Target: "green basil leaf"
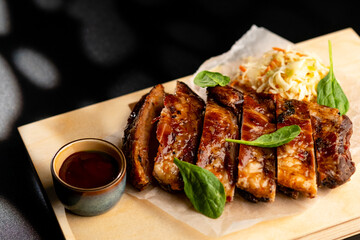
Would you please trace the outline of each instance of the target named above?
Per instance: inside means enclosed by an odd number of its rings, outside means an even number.
[[[336,79],[333,71],[332,50],[331,46],[331,42],[329,40],[329,50],[330,64],[330,68],[328,74],[318,83],[317,90],[317,104],[339,109],[340,115],[346,114],[349,109],[349,102],[347,98],[340,85]]]
[[[225,76],[218,72],[212,72],[205,70],[206,71],[202,71],[197,74],[194,79],[194,83],[199,86],[204,88],[209,87],[213,87],[218,85],[222,86],[226,86],[230,81],[230,78],[227,76]]]
[[[289,126],[286,126],[282,128],[281,128],[274,132],[269,134],[265,134],[253,141],[238,140],[232,139],[226,139],[227,142],[231,142],[248,145],[262,147],[276,147],[280,146],[289,142],[299,135],[301,131],[301,128],[297,125],[293,125]]]
[[[192,204],[197,211],[211,218],[216,218],[220,217],[224,209],[226,200],[225,192],[223,184],[219,180],[214,174],[207,170],[200,167],[180,160],[174,157],[174,162],[178,167],[184,182],[184,191],[186,195],[189,199]]]

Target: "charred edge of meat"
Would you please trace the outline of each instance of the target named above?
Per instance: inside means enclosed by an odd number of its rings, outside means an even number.
[[[207,95],[219,104],[224,107],[228,108],[234,112],[236,114],[241,114],[243,102],[244,102],[243,95],[243,93],[236,89],[232,87],[227,85],[228,86],[219,86],[211,87],[207,88]]]
[[[262,197],[260,198],[256,197],[252,194],[247,191],[237,188],[237,191],[241,197],[242,197],[246,200],[253,203],[264,202],[269,202],[270,200],[271,199]]]
[[[285,187],[281,185],[277,185],[277,192],[280,192],[287,196],[288,196],[294,199],[298,199],[299,195],[299,192],[290,188]]]
[[[178,81],[176,86],[175,95],[183,93],[184,94],[189,95],[196,98],[197,100],[201,102],[201,104],[205,105],[205,103],[203,99],[197,94],[186,84],[184,82]]]
[[[132,110],[127,121],[127,124],[124,131],[123,144],[123,148],[127,148],[124,146],[127,145],[130,137],[130,132],[132,129],[132,128],[136,122],[135,120],[138,116],[138,114],[141,109],[141,108],[145,102],[146,99],[149,94],[148,92],[147,94],[143,95],[140,99],[136,104]]]
[[[283,123],[285,121],[286,117],[290,116],[294,114],[295,114],[295,109],[291,101],[285,101],[285,111],[283,112],[278,116],[277,121],[279,123]]]
[[[151,124],[153,125],[151,131],[151,133],[149,139],[149,145],[148,143],[149,148],[148,152],[149,170],[149,184],[155,182],[156,182],[152,175],[152,170],[154,166],[154,160],[156,157],[158,148],[160,143],[158,141],[156,137],[156,133],[158,121],[153,120]]]
[[[350,145],[350,138],[352,134],[352,124],[349,118],[344,115],[341,123],[338,137],[339,139],[339,144],[337,150],[337,163],[338,165],[335,174],[329,173],[326,178],[321,181],[321,185],[330,188],[335,188],[345,183],[350,180],[350,178],[354,173],[356,169],[354,162],[352,162],[350,151],[348,147],[345,147]],[[316,139],[316,148],[325,147],[326,141],[320,138]]]
[[[355,164],[352,162],[350,150],[350,139],[353,132],[352,127],[352,122],[346,115],[340,116],[338,110],[321,105],[315,104],[310,104],[311,114],[311,120],[314,130],[313,134],[314,142],[314,146],[316,154],[318,185],[330,188],[335,188],[347,182],[355,171]],[[324,165],[324,162],[332,162],[329,166],[329,164]]]
[[[353,133],[352,123],[350,119],[345,115],[343,115],[343,120],[340,127],[340,142],[339,153],[341,154],[340,169],[339,169],[341,174],[340,175],[341,182],[337,182],[341,184],[342,184],[348,181],[350,178],[354,173],[356,169],[355,164],[352,160],[350,150],[350,139]]]
[[[129,175],[131,172],[132,167],[131,154],[131,144],[132,146],[131,138],[132,134],[131,133],[136,122],[136,118],[138,117],[139,112],[141,109],[149,93],[145,94],[144,94],[136,104],[132,110],[127,121],[127,124],[124,131],[124,135],[122,143],[122,149],[126,158],[127,166],[127,171]]]

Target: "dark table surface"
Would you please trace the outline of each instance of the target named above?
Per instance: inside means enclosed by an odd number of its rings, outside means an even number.
[[[279,2],[269,1],[265,3],[257,1],[207,1],[203,0],[183,1],[149,0],[124,1],[106,0],[0,0],[0,151],[0,239],[63,239],[61,231],[17,130],[19,126],[148,87],[194,73],[202,62],[210,57],[223,53],[254,24],[265,28],[295,43],[349,27],[360,33],[360,22],[357,7],[345,1],[335,3],[310,1]]]

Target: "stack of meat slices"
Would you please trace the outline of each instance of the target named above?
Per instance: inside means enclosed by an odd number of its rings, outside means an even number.
[[[277,190],[296,199],[301,194],[311,198],[316,197],[318,187],[334,188],[347,182],[355,171],[355,166],[351,159],[350,150],[350,138],[352,134],[352,123],[346,115],[340,116],[338,110],[313,103],[284,99],[277,95],[259,94],[247,91],[243,92],[229,86],[208,88],[206,103],[183,82],[177,82],[175,94],[166,94],[162,85],[157,85],[137,103],[130,115],[124,134],[123,149],[129,165],[130,182],[138,189],[142,190],[151,183],[156,183],[168,191],[183,191],[183,184],[179,170],[173,161],[175,157],[183,161],[195,164],[212,172],[224,186],[227,202],[232,200],[236,189],[246,199],[253,202],[264,201],[273,203]],[[297,137],[288,143],[276,148],[265,148],[227,142],[226,138],[239,139],[251,141],[264,134],[272,133],[280,128],[295,124],[301,127],[301,132]]]

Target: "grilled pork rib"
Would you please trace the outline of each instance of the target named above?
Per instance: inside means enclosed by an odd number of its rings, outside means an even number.
[[[154,151],[158,146],[157,140],[153,137],[155,132],[156,126],[153,122],[153,119],[159,116],[164,105],[163,103],[165,95],[163,86],[159,84],[152,88],[150,92],[142,97],[138,103],[136,104],[129,117],[127,125],[124,132],[123,146],[123,150],[129,165],[130,173],[129,172],[130,181],[137,189],[142,190],[151,182],[152,176],[153,161],[156,154]]]
[[[203,100],[199,97],[185,84],[181,82],[177,82],[176,91],[175,95],[170,94],[165,97],[164,103],[164,107],[161,113],[156,133],[159,144],[158,152],[154,164],[153,175],[164,189],[171,191],[182,190],[183,188],[183,184],[178,168],[173,161],[174,161],[174,156],[183,161],[194,163],[201,134],[201,129],[203,117],[203,113],[205,104]]]
[[[301,127],[301,132],[298,136],[288,143],[277,148],[277,178],[280,189],[286,192],[290,192],[293,197],[297,197],[296,192],[301,192],[310,197],[315,197],[317,192],[315,161],[313,138],[312,135],[312,128],[308,104],[304,102],[296,100],[286,100],[277,95],[276,103],[277,129],[295,124]]]
[[[318,182],[319,186],[325,186],[330,188],[334,188],[348,181],[355,171],[355,165],[351,158],[350,149],[350,138],[352,134],[352,122],[346,115],[340,116],[338,110],[334,108],[331,108],[314,103],[310,103],[310,110],[315,148],[318,174]]]
[[[275,199],[276,187],[275,174],[276,148],[265,148],[240,144],[239,157],[237,187],[242,190],[240,193],[243,197],[252,202],[265,201],[273,202]],[[252,141],[264,134],[268,134],[276,131],[275,105],[271,95],[263,95],[259,94],[250,96],[246,94],[244,96],[242,125],[241,132],[241,140]]]
[[[239,135],[238,122],[237,116],[229,109],[219,105],[213,99],[208,98],[206,105],[203,128],[201,139],[198,152],[197,165],[210,171],[217,177],[224,186],[227,202],[232,201],[234,195],[235,185],[234,172],[236,165],[236,160],[238,144],[227,142],[224,140],[227,138],[237,139]]]
[[[239,91],[234,88],[227,85],[228,86],[220,86],[212,87],[207,89],[208,93],[208,96],[213,99],[218,103],[229,108],[230,109],[237,115],[241,117],[242,106],[243,102],[243,94]]]

